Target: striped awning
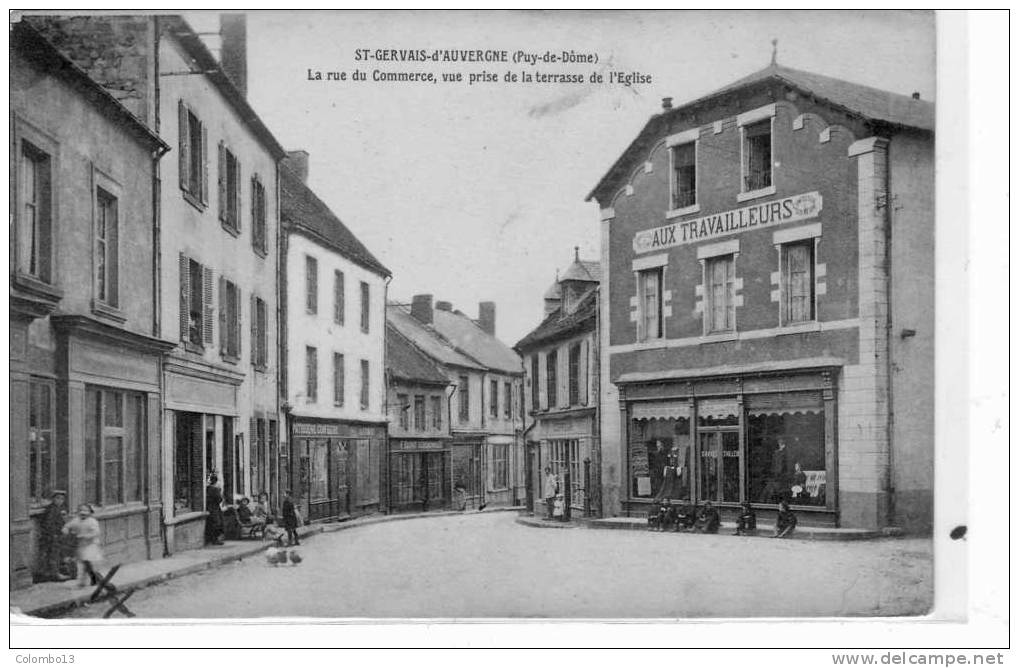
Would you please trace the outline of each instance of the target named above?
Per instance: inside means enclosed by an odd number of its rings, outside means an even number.
[[[775,393],[754,395],[747,395],[745,401],[749,415],[754,416],[791,414],[819,414],[823,412],[823,400],[820,392],[811,391],[807,392]]]
[[[636,420],[669,419],[689,419],[691,414],[691,405],[687,402],[661,401],[654,402],[643,402],[635,403],[631,410],[631,419]]]
[[[738,416],[740,413],[740,407],[735,399],[706,399],[698,402],[697,408],[698,418],[710,418],[719,419],[731,416]]]

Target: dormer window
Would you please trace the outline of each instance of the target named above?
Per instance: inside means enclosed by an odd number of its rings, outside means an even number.
[[[773,124],[776,111],[776,104],[771,104],[740,114],[737,118],[737,125],[740,130],[741,152],[741,173],[740,192],[737,197],[739,202],[774,194],[776,190],[774,181],[773,144]]]
[[[672,194],[672,209],[683,209],[697,204],[696,179],[696,143],[691,142],[672,148],[673,173]]]

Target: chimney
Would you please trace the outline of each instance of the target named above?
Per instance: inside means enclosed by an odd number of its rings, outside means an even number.
[[[448,312],[452,312],[452,306],[451,302],[447,301],[438,301],[435,305],[436,309]]]
[[[433,324],[433,296],[430,294],[413,295],[411,309],[411,315],[423,324]]]
[[[284,160],[284,164],[299,177],[302,182],[306,184],[308,179],[309,169],[309,152],[299,149],[297,150],[287,151],[287,155]]]
[[[671,97],[662,97],[662,110],[669,110],[673,108],[672,102],[673,98]]]
[[[221,42],[220,63],[223,70],[242,96],[246,98],[247,94],[246,33],[246,14],[220,14],[220,30]]]
[[[916,100],[920,100],[920,94],[918,91],[912,93],[912,99]]]
[[[496,303],[489,301],[479,302],[479,315],[477,323],[481,329],[490,335],[495,337],[496,311]]]

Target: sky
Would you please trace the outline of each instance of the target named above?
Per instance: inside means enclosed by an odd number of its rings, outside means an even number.
[[[544,292],[573,259],[575,246],[583,259],[599,259],[600,233],[598,205],[584,198],[669,95],[678,106],[768,65],[776,38],[778,63],[930,100],[935,98],[935,20],[930,12],[686,11],[682,12],[252,12],[248,14],[248,98],[254,108],[285,148],[310,151],[310,186],[393,273],[389,298],[409,302],[413,294],[428,293],[475,318],[480,300],[497,302],[497,336],[511,346],[542,320]],[[597,54],[596,64],[432,63],[355,61],[360,49],[468,49]],[[505,83],[506,71],[583,74],[617,71],[650,76],[650,84]],[[494,73],[498,83],[399,83],[371,81],[375,70],[447,73]],[[193,12],[186,16],[198,31],[216,32],[218,16]],[[309,81],[308,71],[347,72],[347,81]],[[369,81],[350,81],[354,68],[366,71]]]

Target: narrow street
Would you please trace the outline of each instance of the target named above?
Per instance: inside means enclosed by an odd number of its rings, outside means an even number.
[[[546,530],[516,525],[513,513],[485,513],[388,522],[314,536],[299,548],[304,561],[296,567],[270,567],[262,555],[136,592],[129,607],[141,618],[249,618],[274,617],[355,618],[391,617],[418,618],[509,617],[655,618],[777,616],[858,616],[923,614],[932,603],[932,548],[928,539],[894,539],[854,542],[809,541],[624,531]],[[100,618],[104,604],[73,611],[75,618]]]

